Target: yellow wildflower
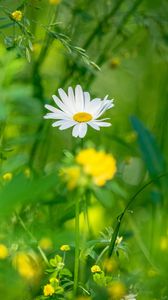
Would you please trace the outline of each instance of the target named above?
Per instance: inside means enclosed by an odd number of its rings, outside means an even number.
[[[6,173],[2,176],[4,180],[5,181],[10,181],[12,179],[13,175],[11,172],[8,172]]]
[[[60,3],[62,1],[60,0],[49,0],[50,4],[56,5]]]
[[[4,244],[0,244],[0,260],[1,260],[5,259],[8,255],[9,253],[7,248]]]
[[[103,265],[106,271],[109,272],[115,272],[118,268],[118,263],[116,259],[112,258],[106,258],[104,261]]]
[[[115,281],[117,282],[114,282],[110,285],[112,286],[109,286],[108,290],[110,297],[110,299],[114,300],[114,299],[118,300],[116,299],[121,299],[126,293],[126,289],[125,285],[121,282],[119,281]]]
[[[17,10],[11,13],[11,15],[12,19],[18,22],[22,20],[23,15],[21,11],[19,10]]]
[[[31,254],[24,252],[20,252],[16,254],[13,260],[13,264],[15,268],[16,268],[20,275],[26,279],[30,280],[33,279],[39,275],[40,271],[40,266],[36,255]]]
[[[117,57],[115,57],[111,59],[110,64],[111,68],[114,69],[118,67],[121,63],[120,59]]]
[[[46,237],[42,238],[39,242],[39,246],[45,251],[52,249],[53,245],[52,241],[50,241],[52,240]]]
[[[50,284],[46,284],[48,285],[45,285],[43,290],[44,296],[52,296],[53,295],[55,291],[53,286]]]
[[[24,171],[24,175],[28,178],[30,178],[31,173],[30,168],[26,168]]]
[[[64,252],[69,251],[70,251],[70,246],[68,245],[62,245],[60,248],[61,251],[66,251]]]
[[[101,268],[97,265],[93,265],[91,268],[91,272],[94,273],[100,273],[101,272]]]
[[[101,186],[105,185],[106,181],[107,181],[113,178],[116,172],[116,161],[112,155],[108,154],[103,151],[97,151],[92,148],[88,148],[90,149],[85,149],[80,151],[76,158],[77,163],[83,166],[83,169],[86,174],[90,175],[93,179],[93,181],[96,185]]]
[[[67,183],[67,187],[69,190],[73,190],[76,186],[77,187],[79,179],[80,179],[80,168],[77,166],[73,166],[71,167],[63,168],[61,171],[61,176],[65,178],[64,179]]]

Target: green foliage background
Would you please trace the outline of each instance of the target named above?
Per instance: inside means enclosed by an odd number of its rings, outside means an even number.
[[[118,174],[106,189],[98,189],[94,201],[89,204],[91,207],[98,204],[102,211],[96,236],[106,227],[115,225],[116,219],[132,195],[147,181],[165,173],[167,169],[168,142],[167,135],[168,130],[167,67],[168,58],[167,53],[167,1],[118,0],[62,0],[59,5],[52,5],[47,1],[0,1],[0,167],[1,187],[0,194],[1,238],[8,246],[24,244],[36,248],[24,231],[15,217],[15,211],[21,215],[30,231],[38,240],[45,235],[53,239],[55,250],[63,243],[74,246],[74,228],[66,226],[67,220],[74,218],[74,210],[75,198],[67,199],[67,189],[59,190],[59,167],[67,149],[74,154],[79,148],[79,141],[72,137],[69,129],[63,132],[51,127],[51,122],[43,119],[45,103],[52,103],[51,94],[56,94],[59,87],[66,89],[79,83],[94,96],[103,97],[107,94],[115,100],[115,108],[108,112],[111,118],[112,127],[96,132],[90,129],[85,141],[85,146],[90,145],[104,149],[114,155],[118,164]],[[121,252],[121,276],[128,286],[134,286],[140,300],[168,299],[167,276],[168,259],[167,188],[167,180],[166,175],[144,190],[131,206],[134,214],[127,214],[120,229],[120,235],[123,235],[128,247],[128,259]],[[0,272],[0,291],[4,299],[34,299],[40,288],[27,292],[27,285],[15,274],[10,276],[11,268],[3,262]],[[23,12],[22,22],[15,22],[9,15],[18,8]],[[2,175],[7,172],[13,172],[12,182],[4,183]],[[26,168],[30,168],[31,180],[28,184],[23,172]],[[167,240],[167,248],[162,250],[161,241],[163,237]],[[88,260],[88,271],[93,260],[90,256]],[[157,275],[152,277],[150,270],[157,270]],[[95,239],[94,234],[87,239]],[[15,288],[16,283],[22,289]],[[12,279],[9,284],[9,275]]]

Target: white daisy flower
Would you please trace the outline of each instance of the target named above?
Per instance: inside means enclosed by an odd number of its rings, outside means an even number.
[[[67,95],[63,89],[58,89],[60,99],[54,95],[52,97],[58,108],[47,104],[45,106],[50,112],[43,117],[46,119],[52,119],[57,120],[51,125],[54,127],[59,127],[60,130],[64,130],[68,128],[73,127],[72,134],[74,137],[78,137],[83,138],[86,134],[88,125],[89,125],[96,130],[100,130],[100,127],[107,127],[112,124],[104,121],[108,119],[98,119],[104,112],[114,106],[113,100],[107,100],[108,96],[107,96],[102,100],[98,98],[91,100],[89,93],[83,91],[81,86],[78,84],[73,92],[72,86],[68,88],[68,93]]]

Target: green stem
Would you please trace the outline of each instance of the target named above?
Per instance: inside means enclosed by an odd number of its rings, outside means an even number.
[[[115,244],[118,234],[121,224],[122,220],[125,215],[125,214],[129,209],[130,206],[134,201],[139,194],[147,187],[156,181],[167,175],[168,173],[163,173],[165,174],[162,174],[153,179],[148,182],[143,186],[131,197],[123,211],[117,218],[117,222],[111,239],[108,252],[108,257],[110,257],[112,256],[115,245]]]
[[[75,256],[74,273],[74,296],[76,296],[77,292],[78,285],[79,271],[79,235],[80,231],[79,224],[79,213],[80,209],[79,204],[79,195],[76,200],[75,215]]]
[[[109,247],[107,245],[103,250],[98,257],[96,261],[96,264],[100,263],[98,262],[101,261],[102,258],[107,251]]]

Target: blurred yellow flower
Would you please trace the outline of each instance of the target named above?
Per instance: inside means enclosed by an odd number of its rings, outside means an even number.
[[[110,298],[112,300],[117,299],[115,300],[120,299],[126,294],[126,289],[125,285],[121,282],[119,281],[115,281],[117,282],[114,282],[110,285],[112,286],[109,286],[108,290]]]
[[[108,272],[115,272],[118,268],[118,263],[116,259],[112,258],[106,258],[103,263],[104,269]]]
[[[53,295],[55,291],[53,286],[50,284],[46,284],[48,285],[45,285],[43,290],[44,296],[52,296]]]
[[[30,280],[35,278],[39,277],[40,271],[41,271],[40,266],[37,255],[35,253],[19,252],[14,257],[12,263],[13,261],[13,266],[16,268],[20,275],[26,279]]]
[[[45,251],[51,250],[53,246],[53,244],[51,240],[52,239],[50,239],[46,237],[45,237],[41,239],[38,244],[39,244],[40,247]]]
[[[37,55],[39,55],[40,51],[41,51],[42,45],[39,43],[34,43],[33,45],[33,49],[32,49],[34,54]]]
[[[160,240],[160,248],[163,252],[164,251],[168,250],[168,237],[164,236],[162,236]]]
[[[158,275],[158,272],[155,270],[151,268],[151,269],[148,270],[147,275],[152,278]]]
[[[11,15],[12,19],[18,22],[22,20],[23,15],[21,11],[19,10],[17,10],[11,13]]]
[[[121,63],[120,59],[118,58],[120,57],[115,57],[111,59],[110,64],[111,68],[114,69],[118,67]]]
[[[66,252],[66,251],[70,251],[70,246],[68,245],[62,245],[60,248],[60,250]]]
[[[112,155],[108,154],[103,151],[96,151],[96,150],[92,148],[88,148],[88,149],[81,150],[76,157],[76,162],[81,165],[82,165],[84,172],[89,175],[93,178],[93,181],[96,185],[101,186],[105,185],[106,181],[107,181],[113,178],[115,174],[117,169],[116,166],[116,161]]]
[[[89,232],[91,231],[95,236],[100,233],[99,232],[103,230],[105,226],[105,212],[103,208],[97,203],[90,207],[88,207],[88,216],[89,228],[86,224],[86,219],[84,215],[84,214],[81,213],[80,216],[80,228],[81,232]],[[68,220],[65,224],[66,228],[71,229],[69,228],[74,229],[75,227],[75,221],[73,218],[72,220]]]
[[[30,178],[31,173],[30,168],[26,168],[24,171],[24,175],[28,178]]]
[[[10,181],[12,179],[13,175],[11,172],[8,172],[6,173],[2,176],[4,181]]]
[[[52,4],[56,5],[60,3],[62,1],[60,0],[49,0],[49,3]]]
[[[4,244],[0,244],[0,260],[1,260],[5,259],[8,255],[9,254],[8,249]]]
[[[77,187],[80,177],[80,168],[77,166],[73,166],[71,167],[63,168],[61,171],[61,175],[67,183],[67,187],[69,190],[73,190],[76,186]]]
[[[101,268],[97,265],[93,265],[91,268],[91,272],[93,273],[97,273],[101,272]]]
[[[138,136],[136,132],[134,131],[132,131],[128,133],[125,138],[126,142],[131,143],[135,142],[136,141]]]

